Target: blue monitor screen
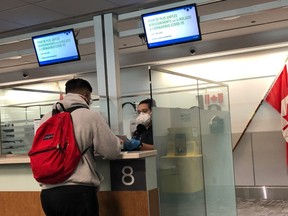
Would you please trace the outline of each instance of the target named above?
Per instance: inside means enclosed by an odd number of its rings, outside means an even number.
[[[32,38],[33,45],[36,53],[37,59],[39,66],[43,66],[60,63],[64,63],[64,62],[80,60],[80,57],[73,29],[67,29],[69,30],[60,31],[33,37]]]
[[[201,35],[198,15],[197,11],[196,4],[189,5],[183,6],[178,7],[155,12],[144,14],[142,16],[142,21],[146,38],[147,45],[148,49],[166,46],[195,41],[201,40],[202,39]]]

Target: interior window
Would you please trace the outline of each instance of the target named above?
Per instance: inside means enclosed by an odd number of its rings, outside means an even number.
[[[21,85],[3,89],[0,89],[0,117],[1,127],[0,154],[27,154],[31,147],[35,131],[34,128],[42,116],[48,112],[50,112],[54,103],[65,97],[65,84],[68,79],[27,85]],[[99,104],[98,102],[99,98],[96,94],[92,94],[93,103],[90,109],[99,110]],[[91,84],[95,86],[95,82],[94,78],[88,79],[85,77]]]

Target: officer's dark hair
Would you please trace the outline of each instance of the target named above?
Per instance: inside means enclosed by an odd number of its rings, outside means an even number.
[[[156,107],[156,103],[155,100],[148,98],[149,99],[142,100],[139,104],[139,105],[142,104],[148,104],[149,109],[152,110],[152,107]]]
[[[84,90],[91,92],[92,92],[92,88],[89,82],[83,79],[79,78],[75,78],[67,81],[65,85],[65,93],[78,93]]]

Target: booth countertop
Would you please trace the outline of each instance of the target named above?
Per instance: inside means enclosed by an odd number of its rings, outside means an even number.
[[[202,154],[188,154],[186,155],[171,155],[161,156],[161,158],[195,158],[202,157]]]
[[[29,158],[26,154],[24,155],[21,154],[17,155],[10,154],[8,155],[1,155],[0,158],[0,164],[23,164],[30,163],[30,159]]]
[[[3,164],[25,164],[30,163],[30,159],[29,158],[26,154],[24,155],[16,155],[11,154],[7,155],[0,156],[0,165]],[[121,152],[121,154],[118,159],[136,159],[148,157],[157,155],[157,151],[155,150],[151,150],[149,151],[137,151],[125,152]]]
[[[147,157],[154,156],[158,153],[157,152],[156,150],[149,150],[144,151],[134,151],[126,152],[128,151],[122,152],[121,153],[121,157],[120,155],[119,159],[132,159],[143,158]]]

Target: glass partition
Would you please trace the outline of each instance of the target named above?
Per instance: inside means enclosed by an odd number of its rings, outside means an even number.
[[[149,81],[149,73],[146,66],[145,67],[141,66],[142,67],[134,67],[123,69],[121,71],[121,93],[122,97],[121,98],[123,113],[123,134],[127,136],[127,137],[131,137],[131,135],[136,129],[135,120],[137,116],[136,113],[138,104],[143,100],[151,97]]]
[[[236,215],[236,204],[233,169],[231,137],[229,107],[229,102],[228,87],[224,84],[198,78],[158,68],[154,68],[150,70],[152,87],[152,97],[156,101],[157,107],[153,107],[153,125],[154,145],[158,152],[158,181],[160,192],[160,197],[161,215],[166,216],[178,215],[193,216],[231,216]]]
[[[0,91],[0,117],[1,127],[0,131],[1,135],[0,146],[0,154],[27,154],[31,147],[34,135],[34,126],[41,117],[52,110],[52,105],[61,99],[65,96],[65,84],[67,80],[60,80],[62,81],[48,82],[37,84],[25,85],[2,89]],[[91,107],[92,110],[100,111],[99,104],[99,98],[97,94],[92,94],[93,103]],[[95,85],[96,81],[90,78],[89,81],[91,85]],[[83,78],[87,80],[87,77]]]

